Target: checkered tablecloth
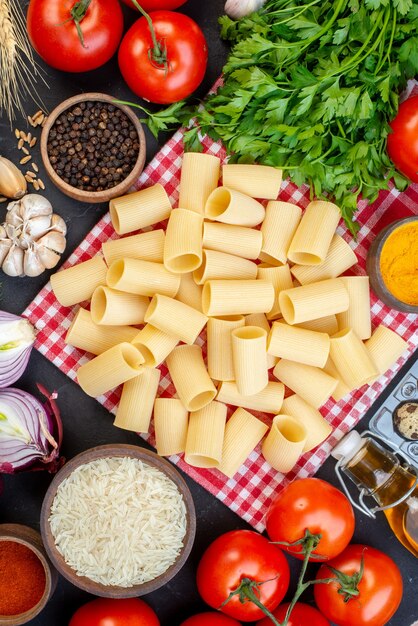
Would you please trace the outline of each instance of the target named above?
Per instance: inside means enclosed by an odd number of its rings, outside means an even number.
[[[273,495],[282,487],[297,477],[304,477],[314,474],[325,460],[338,440],[357,423],[416,347],[418,342],[417,317],[390,310],[372,294],[372,319],[374,328],[381,323],[395,331],[409,342],[408,350],[390,370],[371,386],[364,386],[337,403],[331,400],[321,408],[321,412],[333,427],[333,432],[326,442],[311,452],[301,457],[293,471],[285,476],[273,470],[260,454],[260,446],[255,449],[234,477],[230,480],[216,470],[204,470],[191,467],[179,456],[174,456],[170,459],[195,480],[258,530],[264,530],[263,518]],[[75,381],[78,367],[92,357],[87,354],[64,343],[64,337],[77,309],[66,308],[59,305],[48,283],[24,312],[38,330],[36,348],[62,371]],[[340,225],[337,232],[355,249],[359,262],[353,273],[361,275],[365,273],[365,261],[367,250],[372,239],[384,226],[399,218],[418,213],[418,185],[413,185],[403,194],[393,189],[387,192],[382,192],[377,202],[370,206],[360,202],[357,218],[362,226],[355,244],[344,226]],[[182,140],[183,132],[179,130],[156,156],[141,175],[136,185],[137,190],[158,182],[162,184],[170,197],[173,207],[177,206],[179,177],[183,148]],[[68,267],[92,257],[100,251],[102,242],[116,237],[108,213],[90,232],[64,265]],[[282,185],[279,196],[280,200],[289,201],[304,208],[308,203],[308,188],[298,189],[286,180]],[[161,379],[158,396],[171,397],[176,393],[165,364],[161,368]],[[111,412],[115,414],[121,389],[119,388],[97,399]],[[205,151],[225,159],[223,147],[205,138]],[[255,413],[267,423],[271,423],[272,416]],[[153,428],[149,434],[144,436],[150,443],[154,444]],[[197,341],[205,348],[205,333]],[[230,406],[229,415],[235,410]]]

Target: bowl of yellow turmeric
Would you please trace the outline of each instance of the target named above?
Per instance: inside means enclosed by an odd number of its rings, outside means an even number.
[[[418,313],[418,216],[413,216],[395,221],[382,230],[371,244],[367,257],[367,271],[370,277],[371,287],[380,300],[393,309],[409,313]]]

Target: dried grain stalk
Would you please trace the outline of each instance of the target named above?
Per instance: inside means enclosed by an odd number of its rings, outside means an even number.
[[[19,0],[0,0],[0,112],[4,111],[10,121],[14,120],[18,109],[24,116],[23,102],[27,96],[31,97],[38,105],[42,105],[41,99],[37,91],[35,83],[38,78],[47,86],[46,82],[42,76],[40,69],[34,59],[32,50],[27,37],[25,20]]]

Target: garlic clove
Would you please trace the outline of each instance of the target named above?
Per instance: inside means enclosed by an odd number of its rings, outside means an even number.
[[[0,241],[0,267],[7,255],[12,245],[12,241],[8,239],[5,239]]]
[[[37,252],[39,258],[42,263],[46,269],[51,269],[57,265],[60,259],[60,255],[48,248],[43,245],[39,245],[35,244],[35,248]]]
[[[13,244],[10,249],[2,265],[2,269],[5,274],[15,277],[23,275],[23,271],[24,251],[20,248],[17,245]]]
[[[23,219],[21,217],[19,213],[19,209],[20,207],[19,202],[13,202],[8,205],[7,210],[6,219],[6,223],[16,227],[20,227],[23,223]]]
[[[27,183],[21,171],[9,160],[3,157],[0,157],[0,195],[10,198],[17,199],[21,198],[27,192]]]
[[[23,271],[26,276],[33,277],[37,276],[44,272],[45,266],[39,257],[38,253],[34,247],[30,247],[24,254],[24,258]]]
[[[259,10],[264,4],[267,0],[227,0],[224,9],[226,14],[232,19],[237,20]]]
[[[61,233],[65,236],[67,233],[67,227],[65,222],[63,218],[57,214],[53,214],[52,216],[51,223],[51,230],[53,230]]]
[[[2,225],[0,225],[0,239],[7,238],[7,233],[5,227]]]
[[[64,252],[66,245],[66,240],[64,236],[60,232],[50,231],[49,232],[36,241],[37,243],[46,247],[60,254]]]
[[[20,215],[24,221],[41,216],[51,216],[53,212],[52,206],[48,199],[38,194],[28,194],[20,200]]]
[[[51,223],[51,215],[39,215],[41,216],[33,217],[26,221],[24,228],[24,233],[26,236],[26,240],[28,236],[33,240],[36,240],[41,237],[47,233],[50,227]]]

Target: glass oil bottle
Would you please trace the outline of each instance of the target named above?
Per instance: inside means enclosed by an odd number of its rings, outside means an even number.
[[[362,435],[355,431],[350,431],[331,452],[333,457],[337,459],[336,472],[344,490],[354,507],[370,517],[375,518],[378,511],[383,511],[396,537],[414,556],[418,558],[418,480],[416,471],[409,464],[402,466],[395,454],[387,450],[369,436],[380,439],[389,446],[390,443],[367,430]],[[343,474],[349,478],[358,488],[360,492],[358,503],[353,500],[343,480]],[[379,506],[370,509],[364,501],[365,496],[372,496]],[[398,449],[397,454],[408,460]]]

